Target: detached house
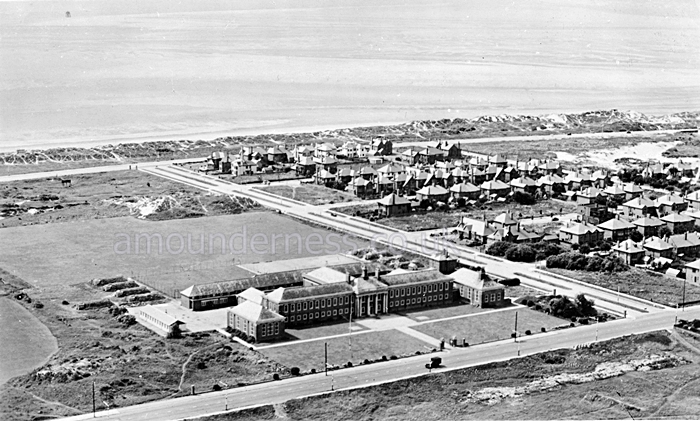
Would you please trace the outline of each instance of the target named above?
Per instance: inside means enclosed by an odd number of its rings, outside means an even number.
[[[695,261],[694,261],[685,265],[686,271],[686,281],[696,284],[700,281],[700,259]]]
[[[386,196],[377,202],[378,204],[380,216],[388,217],[409,214],[411,211],[411,202],[407,199],[396,194],[393,193]]]
[[[698,190],[688,194],[685,196],[685,200],[688,204],[689,208],[695,211],[700,211],[700,190]]]
[[[658,229],[666,224],[659,219],[655,217],[644,217],[632,221],[632,224],[636,226],[638,231],[645,237],[649,237],[658,235]]]
[[[610,239],[616,242],[626,240],[636,228],[636,225],[620,219],[619,218],[613,218],[596,226],[603,231],[603,239]]]
[[[629,265],[642,264],[645,254],[645,249],[630,239],[618,243],[611,248],[611,252]]]
[[[671,213],[660,218],[662,222],[666,223],[670,231],[675,234],[682,233],[689,231],[693,231],[695,222],[693,218],[689,216],[683,214],[675,213]]]
[[[603,240],[603,232],[595,226],[585,222],[581,223],[577,222],[570,222],[560,229],[559,236],[560,241],[570,244],[577,244],[581,245],[586,244],[595,244]]]
[[[662,258],[673,259],[674,252],[673,245],[669,244],[668,238],[663,239],[658,237],[651,237],[644,242],[643,247],[646,251],[646,254],[653,259]]]
[[[623,215],[629,218],[641,218],[649,215],[656,216],[657,213],[656,208],[656,204],[651,200],[643,197],[639,197],[628,201],[622,204]]]
[[[675,212],[679,213],[687,209],[689,204],[681,197],[676,195],[671,194],[667,194],[656,199],[655,202],[656,206],[658,209],[659,214],[663,215]]]

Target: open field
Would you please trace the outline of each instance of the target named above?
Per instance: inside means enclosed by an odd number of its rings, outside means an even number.
[[[270,406],[204,418],[209,421],[280,419],[296,420],[319,419],[332,421],[349,420],[393,420],[422,421],[426,420],[543,419],[549,420],[568,419],[699,419],[700,406],[697,397],[700,392],[698,344],[677,333],[655,332],[593,344],[592,348],[576,350],[565,349],[461,370],[435,374],[366,388],[289,401],[282,405]],[[619,367],[622,363],[650,358],[655,355],[667,356],[669,362],[647,371],[639,370],[593,381],[589,374],[606,363],[609,367]],[[524,387],[542,382],[527,392]],[[563,380],[559,375],[568,375],[572,380]]]
[[[445,338],[446,340],[455,336],[459,339],[464,338],[470,345],[510,338],[515,326],[515,313],[518,313],[518,335],[524,335],[525,330],[530,330],[534,334],[540,333],[542,326],[549,330],[557,326],[568,325],[568,321],[549,316],[539,312],[525,308],[514,308],[509,310],[490,312],[463,318],[422,324],[410,328],[437,338]]]
[[[91,220],[2,229],[3,242],[0,246],[4,269],[36,286],[84,282],[93,278],[134,275],[150,285],[158,283],[159,289],[169,293],[174,289],[183,289],[195,283],[204,283],[247,276],[248,272],[234,265],[240,264],[346,252],[357,243],[357,248],[366,247],[366,242],[350,237],[343,243],[339,234],[320,228],[312,228],[288,217],[269,212],[250,212],[245,214],[166,221],[148,221],[127,217]],[[222,236],[226,244],[222,248]]]
[[[57,350],[57,342],[48,329],[29,311],[11,297],[0,297],[0,347],[0,386],[11,378],[24,373],[42,365],[49,356]]]
[[[328,364],[341,366],[349,362],[357,365],[366,359],[375,360],[385,357],[412,355],[418,351],[423,352],[428,352],[433,349],[429,344],[396,330],[386,330],[350,335],[341,337],[288,345],[264,349],[259,351],[268,358],[288,368],[296,366],[303,371],[314,369],[321,371],[324,367],[324,343],[328,343]]]
[[[685,302],[700,300],[700,286],[684,281],[678,278],[670,278],[656,273],[652,273],[636,268],[631,268],[627,271],[610,274],[599,272],[575,271],[563,269],[546,269],[552,272],[615,291],[619,288],[620,292],[662,304],[674,306],[683,301],[683,289],[685,283]]]
[[[354,322],[353,321],[351,326],[348,321],[342,321],[338,322],[328,323],[306,328],[285,328],[286,337],[292,340],[301,340],[318,338],[337,335],[347,334],[350,332],[357,332],[366,330],[366,328]]]
[[[189,186],[139,171],[129,170],[74,176],[70,178],[70,187],[64,187],[60,179],[47,179],[18,181],[0,184],[0,227],[6,227],[109,218],[131,215],[135,217],[153,220],[189,218],[239,213],[262,208],[256,202],[227,196],[213,195]]]
[[[664,152],[662,156],[669,158],[680,158],[689,157],[700,158],[700,139],[697,133],[695,134],[683,136],[681,139],[682,143]]]
[[[99,299],[108,294],[99,289],[83,284],[59,285],[26,290],[34,302],[41,301],[45,307],[37,309],[26,303],[17,301],[12,304],[23,305],[44,324],[57,340],[59,349],[46,365],[30,373],[16,377],[0,387],[0,418],[7,421],[32,419],[42,412],[46,416],[63,416],[86,412],[92,409],[91,385],[96,382],[97,409],[127,405],[189,393],[192,384],[199,391],[209,391],[218,380],[231,385],[269,379],[282,368],[273,363],[258,364],[259,355],[217,335],[199,334],[180,339],[166,340],[137,324],[131,325],[122,321],[106,309],[78,310],[72,305],[78,302]],[[30,346],[32,342],[23,342],[16,345]]]
[[[352,194],[318,185],[314,184],[306,184],[298,186],[294,186],[274,185],[262,187],[258,187],[257,189],[284,197],[289,198],[314,205],[322,205],[334,203],[350,202],[362,200]]]

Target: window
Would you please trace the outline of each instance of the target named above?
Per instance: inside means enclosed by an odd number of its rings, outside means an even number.
[[[401,300],[401,304],[402,306],[405,305],[405,301],[403,300]]]
[[[413,287],[411,289],[411,295],[415,295],[416,293],[416,289],[417,288]]]
[[[393,307],[393,301],[391,301],[390,300],[389,305],[390,308]]]
[[[286,314],[288,311],[288,305],[286,304],[285,305],[284,303],[283,310]]]
[[[441,292],[443,288],[443,287],[442,283],[440,283],[439,285],[438,283],[439,289]]]
[[[489,302],[489,296],[488,294],[484,294],[483,301],[486,302],[484,303]]]
[[[402,288],[401,291],[401,296],[405,296],[405,289]]]
[[[393,290],[390,290],[389,293],[389,297],[392,298],[393,298]]]
[[[338,302],[337,298],[333,298],[333,306],[337,306]]]
[[[444,284],[444,289],[445,291],[449,290],[449,285],[446,281]]]
[[[297,312],[300,312],[301,310],[301,303],[297,303],[296,306]]]
[[[414,297],[411,302],[411,304],[415,304],[416,303],[416,299]]]
[[[315,308],[317,308],[318,310],[320,303],[319,305],[319,301],[317,299],[315,302]]]
[[[304,311],[308,310],[308,302],[305,301],[303,304],[303,309]]]
[[[324,308],[325,308],[325,299],[322,299],[321,302],[321,307]]]
[[[330,298],[326,300],[327,302],[327,307],[331,307],[331,300]]]
[[[333,316],[337,316],[337,310],[333,310]]]
[[[325,317],[325,311],[322,311],[321,313],[321,317]]]
[[[427,300],[426,296],[423,296],[423,302],[425,303]]]
[[[295,322],[295,316],[291,316],[291,322]]]
[[[422,292],[425,294],[427,291],[427,286],[424,285],[422,288]]]
[[[313,312],[310,312],[308,315],[309,320],[313,319]]]
[[[279,334],[279,323],[275,323],[274,330],[274,332],[275,334]]]
[[[349,296],[345,296],[345,304],[349,304]]]
[[[428,296],[428,300],[429,302],[432,301],[432,296]]]
[[[303,314],[303,320],[307,320],[307,314]]]
[[[429,285],[428,286],[428,292],[432,292],[432,287],[433,285],[431,284]]]

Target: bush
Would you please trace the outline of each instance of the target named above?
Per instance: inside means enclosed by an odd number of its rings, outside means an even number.
[[[397,360],[397,356],[393,355],[389,357],[391,361],[392,360]]]
[[[315,374],[316,373],[316,369],[314,368],[313,368],[310,370],[311,374]]]
[[[525,335],[530,335],[532,334],[531,330],[526,330],[525,333]]]
[[[62,300],[61,304],[64,305],[69,305],[69,302],[66,300]]]
[[[524,192],[516,191],[513,196],[513,200],[517,203],[523,205],[534,205],[536,202],[535,198],[532,194]]]
[[[387,358],[384,354],[381,358],[382,361],[387,361]]]
[[[575,243],[571,245],[571,249],[574,250],[578,250],[579,248],[579,244]]]
[[[581,244],[578,251],[582,254],[586,254],[590,253],[591,249],[589,245],[587,244]]]
[[[290,370],[291,375],[296,376],[300,375],[300,371],[299,367],[292,367]]]
[[[347,362],[346,365],[346,367],[351,368],[349,367],[353,367],[353,363],[351,362]]]
[[[533,248],[528,245],[524,244],[520,244],[513,246],[506,251],[505,256],[507,260],[519,262],[534,262],[536,257],[537,253]]]
[[[514,331],[512,334],[511,332],[511,338],[516,338],[516,334],[517,335]]]
[[[280,377],[278,373],[274,373],[273,376],[273,380],[277,381],[280,380]]]
[[[219,391],[221,390],[221,386],[219,384],[215,384],[212,386],[212,390],[215,391]]]
[[[206,368],[206,364],[202,361],[200,361],[196,364],[196,368],[199,369],[204,369]]]
[[[546,332],[546,328],[545,327],[541,327],[541,331],[542,333]]]
[[[372,363],[371,362],[371,361],[367,359],[366,358],[363,362],[363,364],[367,365]]]
[[[511,243],[501,241],[497,241],[489,246],[486,250],[486,254],[496,256],[503,257],[510,248],[514,245]]]
[[[40,309],[44,307],[44,305],[41,301],[37,300],[38,301],[35,301],[33,305],[35,309]]]

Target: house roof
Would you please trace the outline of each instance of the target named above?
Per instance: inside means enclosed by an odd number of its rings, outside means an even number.
[[[410,201],[404,197],[399,196],[395,193],[391,193],[378,201],[379,204],[386,206],[403,205],[410,204]]]
[[[667,194],[660,197],[655,200],[656,203],[660,205],[670,205],[681,204],[685,203],[682,197],[675,195],[671,194]]]
[[[622,204],[622,206],[637,209],[641,209],[647,207],[656,207],[656,204],[652,200],[642,197],[637,197]]]
[[[484,190],[502,190],[509,189],[508,185],[498,180],[491,180],[485,182],[481,184],[480,188]]]
[[[367,166],[363,167],[359,170],[359,175],[377,175],[378,173],[374,168]]]
[[[604,193],[608,195],[614,195],[612,196],[625,194],[624,190],[621,186],[616,184],[616,185],[609,186],[603,190],[603,194]]]
[[[361,177],[359,177],[352,180],[352,185],[355,186],[366,186],[372,183],[370,180],[367,180]]]
[[[461,183],[451,186],[449,190],[452,192],[465,193],[470,193],[479,192],[480,190],[479,188],[470,183]]]
[[[655,217],[644,217],[638,219],[632,222],[633,225],[646,227],[647,226],[653,227],[656,226],[661,226],[665,224],[659,219]]]
[[[539,186],[544,184],[548,185],[559,184],[563,184],[564,180],[560,177],[554,174],[550,174],[552,175],[547,175],[539,178],[536,183]]]
[[[298,162],[299,165],[308,166],[315,165],[315,163],[312,157],[306,156],[304,156],[300,158]]]
[[[685,267],[696,269],[700,270],[700,259],[699,259],[692,262],[685,264]]]
[[[600,195],[600,190],[594,187],[586,187],[588,188],[582,189],[578,192],[578,196],[586,197],[593,198],[591,197],[596,197]]]
[[[475,271],[464,268],[460,268],[451,275],[455,283],[482,291],[487,290],[505,289],[505,286],[493,280],[487,275],[479,271]]]
[[[536,181],[528,177],[520,177],[514,179],[510,181],[510,185],[514,187],[523,187],[536,186]]]
[[[377,170],[378,173],[391,174],[403,173],[405,170],[403,166],[397,165],[392,163],[386,164],[388,165],[383,166],[378,169]]]
[[[677,213],[674,212],[664,216],[661,218],[661,221],[675,223],[691,222],[695,220],[694,219],[686,215],[681,214]]]
[[[385,290],[387,289],[387,286],[383,283],[377,280],[373,277],[369,277],[366,279],[359,277],[354,279],[354,284],[352,288],[355,293],[359,295],[365,292],[369,292]]]
[[[595,226],[590,224],[575,222],[569,225],[568,224],[560,229],[561,232],[563,232],[575,235],[582,235],[601,231]]]
[[[445,195],[449,193],[446,189],[440,186],[426,186],[417,191],[418,195],[419,194],[427,196],[441,196]]]
[[[669,243],[678,248],[695,247],[700,246],[700,235],[695,232],[691,233],[687,233],[671,235],[669,238]]]
[[[493,222],[499,223],[503,225],[514,225],[518,223],[518,221],[514,218],[512,214],[504,212],[494,217]]]
[[[700,201],[700,190],[696,190],[698,191],[695,191],[686,195],[686,200],[695,201]]]
[[[276,321],[284,320],[284,317],[253,302],[249,301],[246,301],[230,309],[229,311],[247,320],[255,322]]]
[[[488,226],[487,222],[483,220],[474,219],[466,217],[463,217],[460,223],[457,227],[457,231],[467,232],[471,232],[478,236],[482,237],[486,237],[492,234],[495,230]]]
[[[607,221],[597,225],[597,227],[606,230],[614,231],[619,230],[634,229],[635,225],[626,221],[614,218]]]
[[[419,155],[436,156],[440,156],[445,155],[445,151],[442,150],[437,148],[432,147],[428,147],[423,149],[418,152]]]
[[[657,250],[661,251],[671,249],[674,247],[670,243],[658,237],[654,236],[655,237],[651,237],[644,242],[643,247],[647,249]]]
[[[624,184],[623,189],[626,193],[639,193],[643,192],[643,189],[639,186],[634,183],[626,183],[628,184]]]
[[[488,157],[488,161],[491,163],[506,163],[507,161],[505,157],[500,154],[496,154],[496,155]]]
[[[636,243],[630,239],[627,239],[613,246],[612,250],[624,253],[637,253],[644,252],[644,249],[637,243]]]

